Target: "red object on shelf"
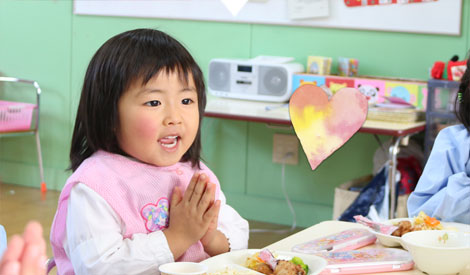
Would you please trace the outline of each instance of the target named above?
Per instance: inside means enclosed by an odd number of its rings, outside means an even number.
[[[433,66],[431,70],[431,77],[434,79],[442,79],[444,70],[445,70],[445,63],[441,61],[436,61]]]
[[[449,61],[448,64],[447,68],[448,72],[448,79],[451,80],[456,81],[460,81],[466,69],[466,60],[462,61]]]

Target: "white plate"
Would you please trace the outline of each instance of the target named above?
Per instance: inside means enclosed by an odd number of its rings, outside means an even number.
[[[402,238],[390,235],[383,234],[370,229],[371,232],[374,233],[381,244],[388,247],[396,247],[401,246],[400,239]],[[470,232],[470,225],[460,223],[450,222],[441,222],[441,223],[446,230],[454,230],[464,232]],[[398,219],[393,219],[382,222],[385,224],[395,225],[399,223],[398,222],[406,220],[413,222],[414,218],[396,218]]]
[[[251,256],[255,253],[260,251],[260,249],[248,249],[244,250],[239,250],[218,255],[205,260],[201,262],[208,266],[208,273],[217,272],[222,272],[227,266],[230,270],[237,269],[237,265],[243,267],[243,268],[239,270],[243,270],[246,259]],[[277,258],[282,259],[288,260],[295,256],[301,258],[305,264],[309,265],[309,271],[307,275],[312,275],[319,274],[327,265],[327,261],[320,257],[308,254],[297,253],[284,251],[277,251],[273,250],[272,253],[275,254]]]

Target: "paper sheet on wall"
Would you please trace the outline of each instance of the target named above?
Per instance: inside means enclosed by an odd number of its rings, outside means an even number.
[[[249,0],[222,0],[220,1],[224,4],[234,17],[236,16],[247,2]]]
[[[287,0],[288,8],[288,18],[291,20],[296,20],[316,18],[321,17],[325,17],[329,16],[329,0]]]

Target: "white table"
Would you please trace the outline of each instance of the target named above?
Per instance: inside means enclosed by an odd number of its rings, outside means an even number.
[[[366,228],[365,226],[355,223],[344,222],[338,221],[324,221],[283,239],[268,246],[266,248],[273,250],[284,251],[291,251],[291,249],[294,245],[308,241],[314,239],[332,234],[338,232],[353,228]],[[379,274],[387,274],[406,275],[425,274],[417,269],[415,265],[413,270],[406,271],[402,271],[383,273],[376,273]],[[470,275],[470,266],[463,272],[459,273],[459,275]],[[378,247],[383,247],[377,243],[375,244],[367,247],[367,248]]]

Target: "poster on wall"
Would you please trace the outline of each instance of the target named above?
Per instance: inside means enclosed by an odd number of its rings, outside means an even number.
[[[96,0],[92,1],[82,0],[74,0],[74,14],[83,15],[121,16],[186,20],[197,20],[284,25],[298,26],[385,31],[453,35],[460,35],[461,30],[462,0],[328,0],[304,0],[300,1],[288,0],[231,0],[239,3],[236,12],[231,11],[224,0]],[[306,12],[309,8],[320,5],[324,7],[323,13]],[[291,14],[294,9],[297,13]]]

